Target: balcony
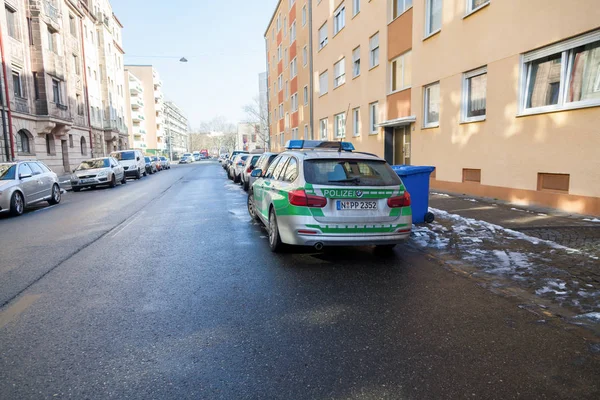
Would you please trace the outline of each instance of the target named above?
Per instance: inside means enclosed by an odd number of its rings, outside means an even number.
[[[142,126],[137,125],[133,125],[132,131],[135,136],[144,135],[146,135],[146,130],[141,127]]]
[[[139,113],[132,113],[132,121],[135,122],[140,122],[145,120],[145,118],[143,114]]]
[[[145,142],[141,141],[134,141],[133,146],[134,144],[134,148],[139,149],[143,149],[147,148],[147,144]]]
[[[133,95],[141,94],[143,91],[142,86],[137,82],[133,81],[129,81],[130,87],[130,94]]]
[[[44,13],[46,18],[44,18],[49,25],[50,25],[52,29],[58,32],[61,27],[61,22],[62,16],[58,8],[55,4],[56,1],[44,0],[43,4],[44,8]]]
[[[132,109],[137,110],[138,110],[144,106],[144,103],[142,99],[138,97],[131,97],[131,105]]]

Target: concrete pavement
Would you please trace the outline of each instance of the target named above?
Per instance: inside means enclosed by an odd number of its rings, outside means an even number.
[[[269,251],[264,228],[250,221],[245,208],[245,193],[227,179],[217,163],[187,165],[114,191],[89,192],[86,198],[67,197],[65,204],[19,220],[19,231],[28,232],[12,255],[36,252],[27,265],[43,264],[44,257],[72,240],[80,242],[77,251],[67,253],[42,277],[26,285],[22,292],[0,310],[0,393],[7,399],[51,398],[216,399],[322,399],[541,398],[597,398],[600,394],[600,348],[586,330],[557,321],[541,322],[541,317],[521,307],[520,299],[496,295],[473,279],[444,268],[442,262],[412,241],[397,248],[392,256],[377,257],[370,248],[332,249],[319,254],[305,249],[276,255]],[[46,223],[56,227],[66,214],[68,229],[56,230],[49,241],[26,245]],[[11,225],[18,219],[1,219],[0,231]],[[98,211],[92,213],[86,204],[93,204]],[[136,188],[145,202],[137,201]]]

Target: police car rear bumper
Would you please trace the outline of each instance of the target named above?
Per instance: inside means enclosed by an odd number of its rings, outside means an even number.
[[[294,236],[296,243],[292,244],[307,246],[313,246],[319,243],[325,246],[360,246],[375,245],[398,244],[402,243],[410,237],[410,231],[404,233],[382,234],[356,235],[332,235],[314,234],[308,235],[296,233]]]

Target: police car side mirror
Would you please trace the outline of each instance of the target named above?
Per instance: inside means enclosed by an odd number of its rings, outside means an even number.
[[[262,170],[260,169],[254,169],[251,174],[252,177],[258,178],[262,176]]]

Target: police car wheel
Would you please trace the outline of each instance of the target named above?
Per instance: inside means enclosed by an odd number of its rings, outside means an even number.
[[[278,252],[282,249],[283,245],[280,238],[279,234],[277,221],[275,213],[272,208],[270,212],[269,223],[269,244],[272,252]]]
[[[252,192],[248,195],[247,206],[249,214],[253,220],[258,220],[258,216],[257,216],[254,204],[254,197]]]

